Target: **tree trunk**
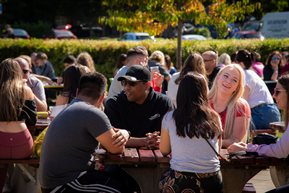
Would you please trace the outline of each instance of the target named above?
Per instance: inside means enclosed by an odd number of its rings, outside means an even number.
[[[181,48],[182,41],[181,36],[182,38],[182,21],[179,20],[178,23],[178,29],[177,44],[177,48],[176,59],[177,69],[181,69],[182,63],[182,46]]]

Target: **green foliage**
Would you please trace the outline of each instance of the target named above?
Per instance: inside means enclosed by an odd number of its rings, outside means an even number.
[[[117,58],[122,53],[126,53],[129,48],[139,45],[142,45],[146,47],[151,54],[154,50],[159,50],[171,56],[173,62],[175,63],[176,59],[176,39],[172,40],[164,39],[158,39],[157,42],[146,41],[138,42],[122,42],[114,40],[44,40],[38,39],[24,40],[0,39],[0,60],[16,57],[22,54],[30,55],[33,52],[41,51],[47,53],[48,56],[55,69],[57,75],[61,75],[63,68],[62,61],[66,54],[72,54],[76,56],[83,51],[89,52],[92,56],[95,62],[97,70],[109,77],[113,77],[113,72]],[[289,51],[289,39],[270,39],[262,41],[258,40],[239,40],[231,39],[229,40],[217,40],[195,41],[184,41],[182,47],[182,61],[184,61],[190,52],[197,52],[201,53],[207,50],[214,50],[221,54],[225,52],[231,54],[240,49],[247,49],[250,51],[256,51],[260,53],[262,57],[262,61],[264,62],[269,53],[275,50],[284,51]]]

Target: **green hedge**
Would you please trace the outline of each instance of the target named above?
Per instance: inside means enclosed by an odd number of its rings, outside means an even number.
[[[156,50],[160,50],[171,56],[173,61],[175,61],[176,46],[177,44],[176,40],[165,40],[159,39],[155,42],[150,41],[136,42],[120,42],[116,40],[46,40],[38,39],[24,40],[0,39],[0,60],[10,57],[15,57],[22,54],[30,55],[33,52],[41,51],[47,53],[49,59],[54,66],[57,75],[60,75],[63,69],[62,60],[67,53],[77,56],[82,51],[88,51],[92,56],[96,65],[96,69],[104,74],[108,77],[112,77],[115,62],[121,53],[125,53],[130,48],[138,45],[142,45],[149,49],[149,53],[150,53]],[[219,52],[219,54],[226,52],[230,54],[240,49],[247,49],[250,51],[256,51],[260,53],[264,62],[269,53],[274,50],[285,51],[289,51],[289,39],[280,39],[278,40],[270,39],[262,41],[258,40],[217,40],[195,41],[185,41],[182,43],[183,61],[191,51],[196,51],[201,53],[207,50],[214,50]]]

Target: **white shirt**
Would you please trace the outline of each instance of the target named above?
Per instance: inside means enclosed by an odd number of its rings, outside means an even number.
[[[265,83],[254,71],[250,70],[245,70],[245,82],[246,86],[250,89],[247,101],[249,104],[250,108],[252,108],[264,103],[269,104],[273,104],[274,102],[270,92],[269,91]]]
[[[120,81],[116,80],[120,77],[125,75],[128,69],[128,67],[127,66],[123,66],[123,67],[119,69],[114,78],[110,86],[107,99],[108,99],[118,94],[123,90],[123,86],[122,86]]]
[[[176,98],[178,90],[179,85],[175,83],[175,81],[178,77],[179,79],[180,73],[181,72],[176,72],[178,73],[173,74],[171,78],[168,83],[168,86],[167,95],[171,100],[174,106],[175,108],[176,106]]]
[[[217,155],[214,151],[209,145],[206,140],[201,137],[199,139],[195,137],[191,138],[187,137],[181,137],[176,134],[176,128],[175,121],[172,116],[173,111],[169,111],[164,117],[162,121],[162,128],[167,129],[169,133],[170,138],[171,148],[172,157],[170,161],[170,166],[173,170],[186,172],[203,173],[208,173],[215,172],[220,170],[220,162]],[[208,139],[217,152],[219,148],[217,136],[216,138]]]

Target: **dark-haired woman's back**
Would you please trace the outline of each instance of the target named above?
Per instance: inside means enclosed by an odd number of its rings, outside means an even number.
[[[170,192],[170,190],[174,190],[176,192],[181,192],[184,190],[190,190],[193,192],[217,193],[222,191],[223,187],[220,169],[220,162],[216,153],[220,150],[221,144],[221,124],[220,119],[216,112],[211,109],[208,104],[207,93],[208,89],[206,80],[203,75],[196,73],[190,73],[181,80],[178,91],[177,98],[177,109],[169,112],[163,117],[161,135],[160,150],[164,156],[171,153],[170,169],[163,174],[160,183],[160,188],[161,192]]]

